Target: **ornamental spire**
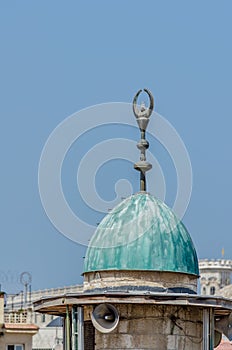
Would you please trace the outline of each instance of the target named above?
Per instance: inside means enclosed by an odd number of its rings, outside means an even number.
[[[140,151],[140,161],[134,164],[134,168],[140,172],[140,191],[146,191],[146,172],[152,168],[152,164],[151,164],[146,161],[146,151],[149,147],[149,142],[146,140],[145,135],[147,126],[154,107],[154,99],[151,93],[148,89],[143,89],[148,94],[150,101],[150,105],[148,108],[143,101],[139,107],[137,104],[138,97],[142,91],[140,89],[136,94],[133,100],[133,112],[136,118],[141,134],[141,140],[137,143],[137,147]]]

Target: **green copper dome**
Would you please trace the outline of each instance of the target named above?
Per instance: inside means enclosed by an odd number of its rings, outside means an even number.
[[[100,271],[105,270],[135,270],[180,272],[195,275],[199,275],[198,262],[196,252],[190,236],[184,225],[166,205],[154,197],[147,193],[141,192],[126,199],[117,206],[102,220],[90,242],[87,252],[85,260],[84,272]]]

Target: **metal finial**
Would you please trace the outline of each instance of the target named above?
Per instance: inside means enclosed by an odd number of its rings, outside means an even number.
[[[138,97],[142,91],[143,90],[139,90],[136,94],[133,100],[133,111],[137,121],[139,127],[141,132],[141,138],[137,145],[137,147],[140,151],[140,161],[134,164],[134,168],[139,171],[140,171],[140,191],[146,191],[146,178],[145,173],[152,168],[152,165],[146,161],[146,151],[149,147],[149,144],[145,137],[145,134],[148,123],[154,107],[154,99],[151,93],[148,89],[144,89],[144,91],[148,94],[150,102],[150,106],[147,108],[143,102],[138,108],[137,102],[138,98]]]

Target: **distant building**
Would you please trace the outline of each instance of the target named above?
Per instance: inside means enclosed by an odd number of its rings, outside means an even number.
[[[24,312],[27,316],[39,329],[36,335],[33,336],[32,345],[30,349],[35,350],[58,350],[63,348],[63,330],[61,321],[58,317],[54,315],[42,314],[34,312],[32,304],[35,301],[49,296],[52,297],[56,297],[65,293],[76,293],[82,291],[83,285],[75,285],[59,288],[53,288],[35,291],[32,291],[26,298],[29,301],[26,308]],[[22,300],[24,300],[26,296],[19,294],[15,295],[8,295],[7,301],[5,309],[6,309],[7,315],[16,314],[21,310],[22,306]],[[14,350],[21,350],[20,348],[18,349],[11,349]],[[1,346],[0,350],[2,350]]]
[[[38,326],[32,324],[30,319],[27,313],[20,310],[9,312],[5,312],[4,307],[4,294],[2,291],[0,294],[0,350],[32,350],[32,336],[36,334],[38,330]]]
[[[199,259],[200,279],[200,287],[202,295],[223,295],[221,290],[227,286],[231,285],[232,261],[232,260],[220,259]]]
[[[206,295],[216,295],[231,299],[232,299],[232,286],[231,282],[232,264],[232,260],[224,259],[199,259],[200,279],[200,286],[201,294]],[[227,350],[232,349],[232,343],[227,339],[223,336],[222,342],[220,344],[216,349],[219,350]]]
[[[232,284],[229,285],[225,287],[220,290],[220,295],[224,296],[223,297],[232,299]]]

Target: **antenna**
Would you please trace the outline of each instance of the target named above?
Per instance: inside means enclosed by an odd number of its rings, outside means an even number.
[[[28,286],[29,288],[29,294],[31,294],[31,285],[32,277],[30,273],[28,272],[22,272],[20,275],[20,281],[24,286],[24,308],[27,308],[28,304],[27,298],[28,294]],[[31,301],[31,295],[29,295],[29,301]]]
[[[146,131],[147,126],[154,107],[154,99],[151,93],[148,89],[144,89],[144,91],[148,94],[150,101],[150,106],[147,108],[143,102],[142,103],[139,108],[137,104],[138,97],[142,91],[143,90],[139,90],[136,94],[133,101],[133,112],[136,118],[141,134],[141,138],[137,145],[137,147],[140,151],[140,161],[134,164],[134,168],[139,171],[140,171],[140,191],[146,191],[146,172],[150,170],[152,168],[152,164],[148,163],[146,160],[146,151],[149,147],[149,143],[146,139],[145,137]]]

